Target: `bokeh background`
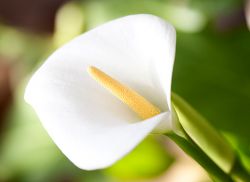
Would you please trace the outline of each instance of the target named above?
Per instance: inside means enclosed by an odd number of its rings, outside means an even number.
[[[96,171],[83,171],[72,165],[53,143],[48,136],[31,108],[24,102],[23,97],[25,86],[32,72],[56,49],[72,38],[107,21],[130,14],[149,13],[162,17],[174,25],[177,31],[177,39],[176,60],[173,79],[173,90],[184,98],[209,120],[211,124],[223,134],[239,155],[246,168],[250,170],[250,33],[247,27],[247,19],[250,14],[246,1],[234,0],[98,0],[0,0],[0,182],[18,181],[23,182],[108,182],[135,181],[159,182],[168,181],[175,182],[188,181],[192,182],[210,181],[204,171],[191,159],[184,154],[170,141],[163,137],[150,136],[130,154],[110,168]]]

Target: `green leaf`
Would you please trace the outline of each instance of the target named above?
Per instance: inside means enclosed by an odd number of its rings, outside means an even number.
[[[234,148],[245,158],[241,157],[245,164],[249,166],[250,160],[246,161],[246,159],[250,159],[250,134],[249,130],[250,126],[249,118],[250,98],[250,78],[249,69],[250,65],[249,58],[249,50],[250,34],[246,27],[243,29],[238,29],[227,34],[222,34],[208,30],[205,32],[198,34],[177,34],[177,48],[172,87],[174,91],[180,95],[210,122],[215,128],[224,133],[231,135],[237,143],[243,146]]]
[[[203,152],[207,155],[224,171],[228,173],[230,172],[233,166],[235,161],[236,155],[233,149],[226,140],[226,139],[222,137],[218,131],[210,125],[208,121],[203,117],[186,102],[180,97],[172,92],[172,102],[177,114],[180,123],[183,129],[196,145],[200,147]]]

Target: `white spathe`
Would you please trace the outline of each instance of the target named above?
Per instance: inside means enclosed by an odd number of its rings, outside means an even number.
[[[100,26],[76,38],[61,48],[56,51],[48,59],[38,70],[32,77],[26,89],[25,95],[25,99],[35,110],[45,128],[51,137],[63,153],[76,165],[80,168],[88,170],[104,168],[111,165],[129,152],[152,131],[161,132],[166,132],[172,129],[172,118],[170,102],[171,81],[175,52],[175,45],[176,37],[174,28],[168,23],[158,17],[151,15],[142,14],[127,16],[110,22]],[[124,104],[96,82],[87,72],[87,67],[91,65],[97,67],[125,85],[130,87],[136,91],[162,110],[162,113],[158,115],[143,121]]]

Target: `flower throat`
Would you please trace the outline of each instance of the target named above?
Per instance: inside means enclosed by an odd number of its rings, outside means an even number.
[[[108,90],[115,96],[124,103],[131,109],[136,113],[143,119],[147,119],[156,115],[160,113],[160,109],[155,106],[151,103],[145,98],[132,89],[124,85],[111,77],[97,68],[93,66],[89,66],[88,68],[88,72],[94,80],[95,80],[105,88]]]

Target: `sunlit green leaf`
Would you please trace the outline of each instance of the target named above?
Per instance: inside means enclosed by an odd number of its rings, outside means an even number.
[[[107,172],[113,176],[122,179],[137,179],[153,177],[160,174],[166,170],[169,166],[171,163],[173,159],[166,151],[162,145],[152,137],[149,137],[143,142],[139,145],[128,155],[119,161],[114,165],[106,170],[106,172]]]

